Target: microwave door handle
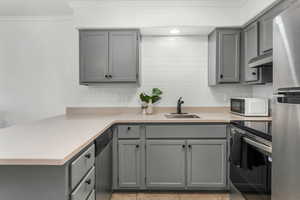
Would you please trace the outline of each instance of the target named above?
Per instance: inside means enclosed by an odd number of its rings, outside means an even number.
[[[260,150],[261,150],[270,154],[272,153],[272,147],[270,147],[266,145],[260,143],[245,137],[242,139],[248,144],[255,147]]]

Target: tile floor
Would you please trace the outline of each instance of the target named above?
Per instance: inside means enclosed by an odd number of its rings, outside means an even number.
[[[114,193],[111,200],[229,200],[229,198],[228,194],[224,193],[174,193],[157,193],[151,192],[153,193]]]

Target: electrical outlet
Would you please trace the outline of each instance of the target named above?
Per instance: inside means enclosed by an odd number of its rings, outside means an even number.
[[[227,102],[228,98],[227,94],[223,94],[223,101],[226,102]]]

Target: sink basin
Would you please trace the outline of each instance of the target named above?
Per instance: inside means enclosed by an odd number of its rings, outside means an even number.
[[[166,114],[164,115],[168,118],[200,118],[198,115],[194,114],[185,113],[181,114],[173,113],[169,113],[171,114]]]

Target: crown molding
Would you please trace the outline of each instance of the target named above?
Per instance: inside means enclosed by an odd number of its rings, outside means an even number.
[[[82,1],[76,0],[78,1],[71,1],[69,4],[71,8],[86,7],[112,7],[110,6],[119,7],[228,7],[239,8],[243,6],[248,0],[226,0],[228,1],[220,0],[159,0],[105,0],[98,0]]]

